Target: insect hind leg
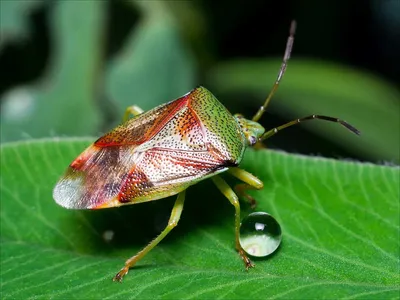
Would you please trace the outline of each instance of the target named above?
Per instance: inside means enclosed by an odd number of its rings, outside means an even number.
[[[135,255],[130,258],[125,262],[125,266],[114,276],[113,281],[117,281],[121,282],[124,276],[128,273],[129,269],[137,263],[141,259],[161,241],[173,228],[177,226],[179,220],[182,212],[185,199],[185,190],[179,193],[172,210],[168,224],[164,230],[152,241],[148,245]]]
[[[244,197],[248,200],[253,210],[256,207],[257,203],[255,199],[253,197],[246,193],[246,191],[251,190],[259,190],[263,188],[263,182],[255,176],[244,170],[236,167],[233,167],[228,170],[228,173],[246,183],[237,184],[234,188],[235,192],[240,196]]]

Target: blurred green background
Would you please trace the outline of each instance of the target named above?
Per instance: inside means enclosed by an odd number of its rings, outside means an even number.
[[[400,139],[400,46],[397,34],[400,30],[400,0],[321,1],[317,0],[291,1],[205,1],[52,1],[40,0],[16,1],[0,0],[0,56],[1,142],[47,137],[86,136],[97,136],[117,125],[126,106],[136,104],[147,110],[157,105],[179,97],[199,84],[207,87],[234,113],[241,112],[250,118],[264,100],[274,81],[280,66],[291,20],[296,18],[298,25],[292,57],[279,90],[261,121],[266,128],[272,128],[293,119],[315,113],[344,118],[363,132],[358,138],[337,125],[314,121],[285,130],[267,141],[267,146],[292,152],[376,162],[399,163]]]

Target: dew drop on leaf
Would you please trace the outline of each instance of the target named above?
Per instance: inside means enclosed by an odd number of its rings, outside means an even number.
[[[267,213],[263,212],[256,212],[250,214],[242,220],[239,239],[242,247],[245,251],[248,254],[255,257],[264,257],[273,253],[280,245],[282,237],[281,227],[274,217]]]

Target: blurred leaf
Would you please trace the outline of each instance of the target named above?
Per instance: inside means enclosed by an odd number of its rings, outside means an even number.
[[[375,160],[389,160],[398,163],[400,159],[400,119],[399,115],[400,107],[400,94],[398,90],[378,78],[367,73],[363,73],[349,68],[320,61],[300,59],[296,58],[290,62],[275,98],[271,103],[271,109],[278,108],[280,113],[284,113],[288,120],[312,114],[328,115],[344,119],[359,129],[362,133],[361,137],[356,138],[351,134],[347,134],[341,127],[322,122],[304,124],[311,130],[335,142]],[[215,67],[209,74],[208,79],[209,84],[217,93],[231,93],[247,91],[257,96],[260,100],[256,105],[261,105],[275,80],[281,61],[273,58],[273,60],[252,60],[228,62]]]
[[[2,50],[5,44],[11,40],[15,40],[26,39],[29,33],[28,15],[36,8],[43,4],[43,0],[20,0],[16,1],[6,0],[2,0],[0,3],[0,51]]]
[[[96,133],[99,124],[99,114],[94,105],[98,72],[102,51],[100,50],[104,8],[105,3],[101,1],[86,1],[82,2],[68,1],[59,1],[52,8],[50,24],[54,53],[49,65],[49,71],[40,82],[26,87],[19,87],[8,92],[1,101],[1,141],[20,139],[25,136],[40,137],[54,135],[84,135]]]
[[[109,96],[112,100],[117,102],[121,117],[128,106],[137,105],[143,109],[148,110],[160,104],[177,98],[190,91],[194,86],[194,77],[195,71],[194,62],[182,41],[177,23],[169,11],[166,3],[159,1],[134,1],[142,11],[142,19],[132,32],[121,52],[116,58],[109,63],[107,74],[107,88]]]
[[[307,157],[272,151],[248,151],[243,166],[265,182],[264,190],[252,193],[258,200],[258,211],[270,211],[282,225],[284,239],[279,251],[269,259],[258,259],[255,268],[246,272],[233,246],[233,208],[215,188],[198,188],[202,183],[189,189],[185,209],[178,227],[131,271],[121,285],[110,280],[126,259],[140,249],[155,235],[154,222],[157,211],[154,206],[170,200],[157,201],[115,209],[88,211],[67,210],[56,205],[52,198],[52,188],[67,166],[92,140],[86,139],[63,139],[59,140],[42,140],[5,144],[1,146],[1,283],[2,299],[28,298],[43,299],[97,299],[119,298],[146,299],[254,299],[281,298],[289,299],[354,298],[398,298],[400,278],[399,271],[399,168]],[[106,232],[114,234],[111,241],[104,237]]]

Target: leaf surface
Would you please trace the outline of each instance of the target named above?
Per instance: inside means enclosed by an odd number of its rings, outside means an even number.
[[[128,257],[134,254],[161,231],[168,217],[174,198],[118,208],[93,211],[73,211],[57,206],[52,197],[52,188],[68,165],[93,139],[55,139],[3,144],[1,148],[1,299],[121,298],[126,299],[199,299],[334,298],[397,298],[400,290],[399,261],[399,168],[294,155],[273,151],[247,151],[243,166],[266,183],[263,190],[251,193],[259,201],[257,210],[271,213],[283,227],[283,241],[278,251],[268,259],[257,259],[255,268],[246,272],[234,248],[233,208],[208,180],[189,189],[184,211],[178,227],[140,262],[125,278],[122,284],[112,282],[112,278]],[[252,211],[243,202],[242,217]]]

